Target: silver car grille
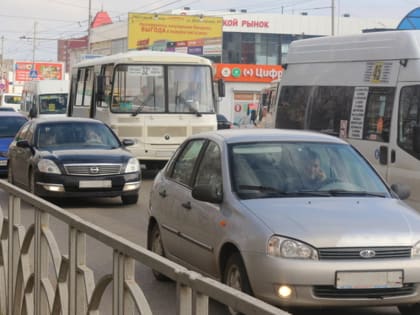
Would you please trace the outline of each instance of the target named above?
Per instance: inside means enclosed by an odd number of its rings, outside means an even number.
[[[400,258],[407,258],[411,257],[411,247],[360,247],[356,248],[323,248],[319,249],[319,260],[331,260],[354,259],[377,259]],[[362,251],[366,253],[367,250],[371,253],[370,257],[363,257]]]
[[[370,298],[379,299],[396,297],[410,295],[414,294],[416,290],[416,285],[409,283],[411,284],[405,284],[400,288],[384,288],[362,289],[338,289],[332,286],[313,286],[313,295],[319,298],[340,299],[366,299]]]
[[[122,165],[120,164],[65,164],[64,167],[68,175],[91,176],[116,175],[121,173]]]

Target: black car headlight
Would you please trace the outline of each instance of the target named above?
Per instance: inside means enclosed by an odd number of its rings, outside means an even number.
[[[38,163],[37,165],[40,172],[52,174],[61,174],[61,172],[59,168],[56,164],[56,163],[51,160],[47,159],[41,159]]]
[[[124,173],[132,173],[140,171],[140,166],[139,161],[135,158],[130,158],[128,162],[127,163],[126,167],[124,171]]]

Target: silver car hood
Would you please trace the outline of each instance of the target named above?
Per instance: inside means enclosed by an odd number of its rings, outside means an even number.
[[[297,239],[308,243],[316,247],[390,246],[402,246],[413,245],[420,240],[420,214],[398,199],[361,197],[363,198],[335,197],[327,198],[319,197],[317,198],[291,198],[240,200],[244,205],[270,228],[272,233]]]

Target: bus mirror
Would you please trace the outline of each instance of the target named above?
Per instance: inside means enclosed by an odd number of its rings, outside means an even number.
[[[36,117],[37,115],[37,110],[35,105],[33,105],[30,110],[29,113],[29,118],[31,118],[31,119]]]
[[[98,75],[96,79],[97,101],[104,101],[105,99],[105,77],[101,75]]]
[[[420,126],[414,126],[413,129],[413,151],[417,153],[420,153]]]
[[[218,96],[221,97],[225,97],[225,84],[223,80],[221,79],[219,79],[218,82]]]

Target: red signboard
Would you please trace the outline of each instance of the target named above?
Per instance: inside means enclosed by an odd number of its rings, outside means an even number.
[[[30,74],[33,64],[32,62],[20,61],[15,62],[15,81],[29,81],[34,79],[37,80],[44,80],[48,79],[57,80],[63,80],[63,75],[64,67],[63,63],[57,62],[34,62],[34,69],[37,77],[31,77]]]
[[[216,70],[215,79],[223,79],[227,82],[250,82],[269,83],[273,81],[281,78],[283,67],[279,65],[266,65],[244,64],[215,64]]]

